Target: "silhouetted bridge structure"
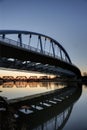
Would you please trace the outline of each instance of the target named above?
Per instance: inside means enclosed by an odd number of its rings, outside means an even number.
[[[11,68],[19,69],[24,70],[32,71],[36,71],[44,73],[59,75],[74,76],[80,76],[81,74],[79,69],[74,65],[72,63],[68,54],[64,48],[58,42],[52,38],[48,36],[38,33],[26,31],[8,30],[0,30],[0,67]]]

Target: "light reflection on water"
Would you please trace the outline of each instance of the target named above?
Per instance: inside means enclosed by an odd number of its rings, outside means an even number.
[[[2,96],[4,96],[8,98],[9,99],[11,99],[19,97],[27,96],[36,94],[41,93],[47,92],[50,91],[57,89],[64,88],[66,85],[58,83],[46,82],[24,82],[16,81],[18,82],[13,83],[15,82],[7,82],[3,83],[0,87],[0,91],[2,91],[0,94]]]

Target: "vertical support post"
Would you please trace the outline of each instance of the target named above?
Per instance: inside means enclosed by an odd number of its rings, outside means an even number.
[[[46,37],[45,39],[44,46],[44,53],[45,51],[46,41]]]
[[[39,36],[40,44],[41,52],[43,55],[43,48],[42,43],[41,36]]]
[[[30,45],[31,39],[31,35],[30,33],[29,40],[29,47]]]
[[[62,61],[62,52],[60,48],[60,57]]]
[[[20,43],[20,47],[22,47],[22,35],[20,34],[18,34],[19,41]]]
[[[63,112],[63,122],[65,118],[65,112]]]
[[[57,50],[57,55],[59,59],[59,46],[56,47],[58,47]]]
[[[49,54],[50,54],[51,48],[51,44],[50,42],[49,50]]]
[[[55,118],[55,130],[58,128],[56,128],[57,124],[57,115]]]
[[[65,60],[67,63],[67,56],[65,54]]]
[[[52,46],[53,54],[54,58],[55,56],[55,52],[54,45],[51,39]]]
[[[3,33],[2,38],[5,39],[5,34],[4,35]]]
[[[0,59],[1,61],[1,57],[3,52],[2,51],[2,47],[0,45]]]

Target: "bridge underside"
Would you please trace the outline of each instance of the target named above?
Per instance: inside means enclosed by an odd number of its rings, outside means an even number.
[[[9,58],[1,58],[0,61],[0,67],[8,68],[20,70],[24,70],[38,72],[48,74],[58,75],[63,76],[74,76],[76,75],[72,72],[59,67],[51,66],[53,65],[39,63],[28,61],[23,61],[15,59]]]

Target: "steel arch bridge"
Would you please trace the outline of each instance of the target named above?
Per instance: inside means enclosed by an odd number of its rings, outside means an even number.
[[[73,65],[69,56],[65,49],[64,49],[62,45],[60,45],[57,41],[50,37],[42,34],[28,31],[10,30],[0,30],[0,67],[12,68],[26,70],[36,71],[45,73],[49,73],[57,75],[62,75],[75,76],[79,76],[81,75],[80,71],[77,67]]]

